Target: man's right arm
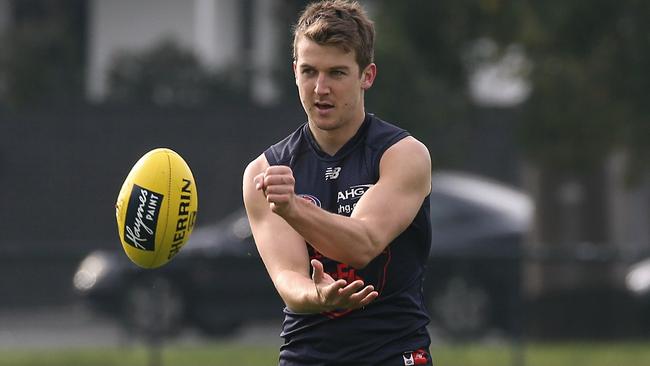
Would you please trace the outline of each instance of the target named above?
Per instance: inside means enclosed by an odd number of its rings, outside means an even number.
[[[270,165],[262,154],[245,169],[243,180],[243,193],[245,205],[252,231],[258,250],[268,272],[278,292],[290,310],[300,313],[316,313],[344,308],[353,308],[364,306],[375,298],[377,294],[371,286],[365,286],[362,281],[355,281],[349,284],[344,280],[334,280],[324,271],[320,262],[312,259],[311,264],[314,268],[314,275],[310,278],[310,262],[305,241],[286,221],[271,210],[263,192],[255,186],[254,177],[265,171]]]

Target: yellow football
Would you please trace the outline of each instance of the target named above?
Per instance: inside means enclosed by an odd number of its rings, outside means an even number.
[[[198,196],[195,182],[189,166],[179,154],[167,148],[157,148],[147,153],[138,160],[126,178],[119,193],[116,204],[116,214],[118,231],[122,247],[131,261],[143,268],[155,268],[165,264],[177,254],[189,239],[196,219],[198,204]]]

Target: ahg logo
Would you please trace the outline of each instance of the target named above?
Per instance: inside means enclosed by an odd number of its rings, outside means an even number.
[[[325,176],[325,180],[333,180],[338,178],[341,170],[341,167],[330,167],[326,169]]]
[[[155,236],[157,220],[164,195],[147,190],[139,186],[134,184],[129,200],[127,208],[124,232],[125,242],[138,249],[149,251],[155,250]]]
[[[343,191],[339,191],[337,195],[337,204],[343,200],[351,200],[359,199],[369,188],[373,186],[372,184],[363,184],[365,185],[350,186],[347,190]]]
[[[350,215],[355,208],[359,199],[374,185],[372,184],[365,184],[361,185],[352,186],[347,189],[343,191],[339,191],[337,195],[338,211],[339,214],[343,214]]]

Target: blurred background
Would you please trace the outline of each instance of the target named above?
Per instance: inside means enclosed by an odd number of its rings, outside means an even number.
[[[307,0],[0,0],[0,297],[0,347],[114,346],[132,338],[195,342],[218,339],[278,345],[281,307],[253,246],[245,217],[241,213],[241,175],[247,163],[305,121],[291,71],[291,26]],[[429,147],[434,167],[433,244],[426,294],[433,320],[434,345],[460,341],[501,342],[513,345],[564,340],[644,340],[650,329],[650,221],[650,21],[650,2],[641,0],[547,1],[408,1],[362,0],[376,23],[378,78],[366,97],[367,110],[404,127]],[[193,169],[200,199],[196,233],[182,255],[160,270],[140,271],[124,259],[116,232],[114,204],[122,182],[137,159],[152,148],[166,146],[178,151]]]

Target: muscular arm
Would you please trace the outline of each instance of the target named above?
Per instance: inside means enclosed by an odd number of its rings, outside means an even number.
[[[384,154],[380,163],[380,177],[377,183],[362,196],[350,217],[330,213],[296,197],[294,190],[294,180],[290,168],[282,166],[269,167],[255,177],[256,188],[266,192],[268,206],[302,237],[323,254],[328,257],[357,268],[363,268],[386,248],[414,219],[425,197],[430,191],[430,158],[426,147],[414,138],[407,137],[389,148]]]
[[[351,309],[365,306],[379,295],[372,286],[367,286],[360,280],[348,284],[344,279],[335,281],[324,271],[321,262],[312,259],[311,264],[314,268],[313,274],[310,278],[310,263],[305,240],[281,217],[272,212],[264,194],[255,187],[254,177],[263,172],[270,166],[262,154],[245,169],[243,181],[243,189],[244,201],[253,234],[259,253],[278,292],[290,310],[301,313],[314,313],[338,309]]]

